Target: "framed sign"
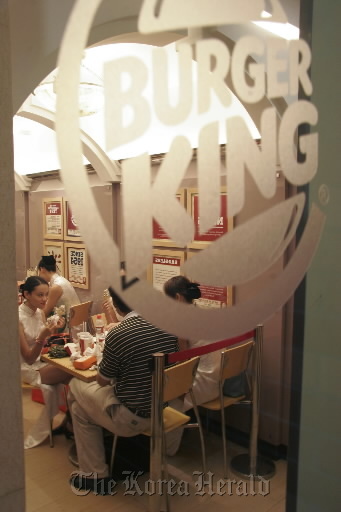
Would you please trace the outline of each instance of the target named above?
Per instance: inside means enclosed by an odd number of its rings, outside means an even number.
[[[154,288],[158,290],[163,291],[163,284],[170,278],[181,274],[181,266],[184,262],[184,252],[180,251],[164,250],[154,250],[152,258],[152,265],[148,273],[148,278],[153,284]]]
[[[74,240],[81,241],[82,238],[77,224],[77,221],[72,212],[71,207],[69,201],[64,199],[64,240]]]
[[[172,240],[171,240],[165,231],[158,223],[158,222],[153,219],[153,246],[170,247],[180,247]],[[178,199],[182,206],[185,206],[185,189],[181,189],[176,193],[176,198]]]
[[[89,289],[89,267],[88,256],[87,251],[85,246],[81,244],[66,243],[64,244],[65,252],[65,276],[70,282],[73,286],[78,288]]]
[[[43,201],[43,239],[63,239],[63,202],[62,198],[50,198],[52,199],[45,198]]]
[[[222,287],[212,286],[204,284],[200,284],[201,298],[194,301],[197,305],[203,308],[224,308],[233,305],[233,286],[224,286]],[[187,252],[187,258],[195,257],[195,254],[200,251]]]
[[[43,244],[43,254],[46,255],[51,255],[55,257],[57,266],[57,271],[60,275],[64,276],[65,269],[64,260],[64,246],[63,242],[44,241]]]
[[[218,218],[215,226],[205,233],[200,233],[200,223],[199,200],[198,189],[187,189],[187,210],[194,220],[195,228],[195,233],[193,242],[188,245],[189,248],[193,248],[200,249],[215,241],[222,236],[233,229],[233,219],[227,217],[227,204],[228,198],[226,188],[222,186],[220,197],[221,198],[220,217]]]

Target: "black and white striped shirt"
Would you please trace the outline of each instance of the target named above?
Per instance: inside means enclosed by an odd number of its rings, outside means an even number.
[[[134,412],[138,411],[143,416],[150,416],[151,408],[151,366],[152,354],[156,352],[170,353],[178,350],[177,338],[148,323],[145,319],[135,314],[129,316],[107,334],[103,354],[103,358],[99,368],[100,374],[107,379],[116,379],[115,393],[120,402]]]

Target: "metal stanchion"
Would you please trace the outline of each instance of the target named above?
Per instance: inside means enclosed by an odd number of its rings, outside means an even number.
[[[161,482],[162,478],[162,450],[163,410],[163,398],[164,376],[164,361],[165,357],[163,353],[153,353],[154,365],[154,369],[152,379],[152,398],[151,421],[151,433],[150,456],[150,480],[155,483],[156,490],[158,486],[157,482]],[[160,512],[162,496],[159,492],[149,495],[149,512]]]
[[[252,401],[252,419],[250,439],[249,450],[249,454],[242,454],[235,457],[231,460],[231,467],[232,471],[242,478],[252,478],[256,479],[265,478],[271,478],[275,473],[275,464],[270,460],[257,455],[258,430],[259,424],[260,383],[261,381],[261,365],[263,338],[263,325],[258,325],[256,329],[255,344],[253,358]]]

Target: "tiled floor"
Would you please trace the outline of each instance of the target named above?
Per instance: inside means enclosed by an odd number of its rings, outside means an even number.
[[[228,510],[230,512],[285,512],[286,461],[276,461],[276,474],[269,482],[261,487],[258,482],[254,482],[254,491],[250,486],[250,482],[243,481],[231,473],[227,482],[222,481],[222,455],[220,438],[212,433],[205,437],[206,442],[208,469],[212,473],[211,484],[204,487],[204,494],[200,488],[200,475],[194,474],[201,471],[199,440],[195,431],[185,431],[179,453],[169,459],[170,478],[174,479],[174,486],[167,487],[175,494],[169,497],[171,510],[178,512],[187,511],[204,512],[208,511],[221,512]],[[129,488],[128,482],[119,482],[113,490],[117,493],[112,496],[97,496],[91,493],[86,496],[77,496],[72,492],[68,482],[70,474],[75,468],[68,460],[68,452],[72,443],[63,436],[55,436],[55,448],[49,448],[48,441],[38,447],[25,451],[26,471],[26,512],[92,512],[96,510],[103,512],[144,512],[151,510],[149,474],[139,477],[136,484]],[[23,395],[24,413],[24,427],[25,433],[39,413],[42,405],[32,402],[29,391],[25,391]],[[232,457],[245,451],[242,447],[229,443],[229,456]],[[162,511],[166,505],[162,502]]]

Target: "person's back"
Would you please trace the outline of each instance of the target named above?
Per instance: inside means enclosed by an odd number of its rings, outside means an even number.
[[[77,294],[75,290],[71,284],[67,279],[57,273],[52,276],[50,283],[50,286],[59,285],[62,289],[62,294],[57,301],[56,306],[59,307],[63,304],[65,307],[66,315],[68,315],[71,306],[81,304]]]
[[[99,370],[100,374],[107,378],[116,377],[115,393],[120,402],[133,411],[138,411],[140,415],[150,416],[151,402],[151,372],[152,354],[156,352],[170,353],[178,350],[177,338],[152,325],[134,312],[128,316],[116,327],[107,334],[103,358]]]

